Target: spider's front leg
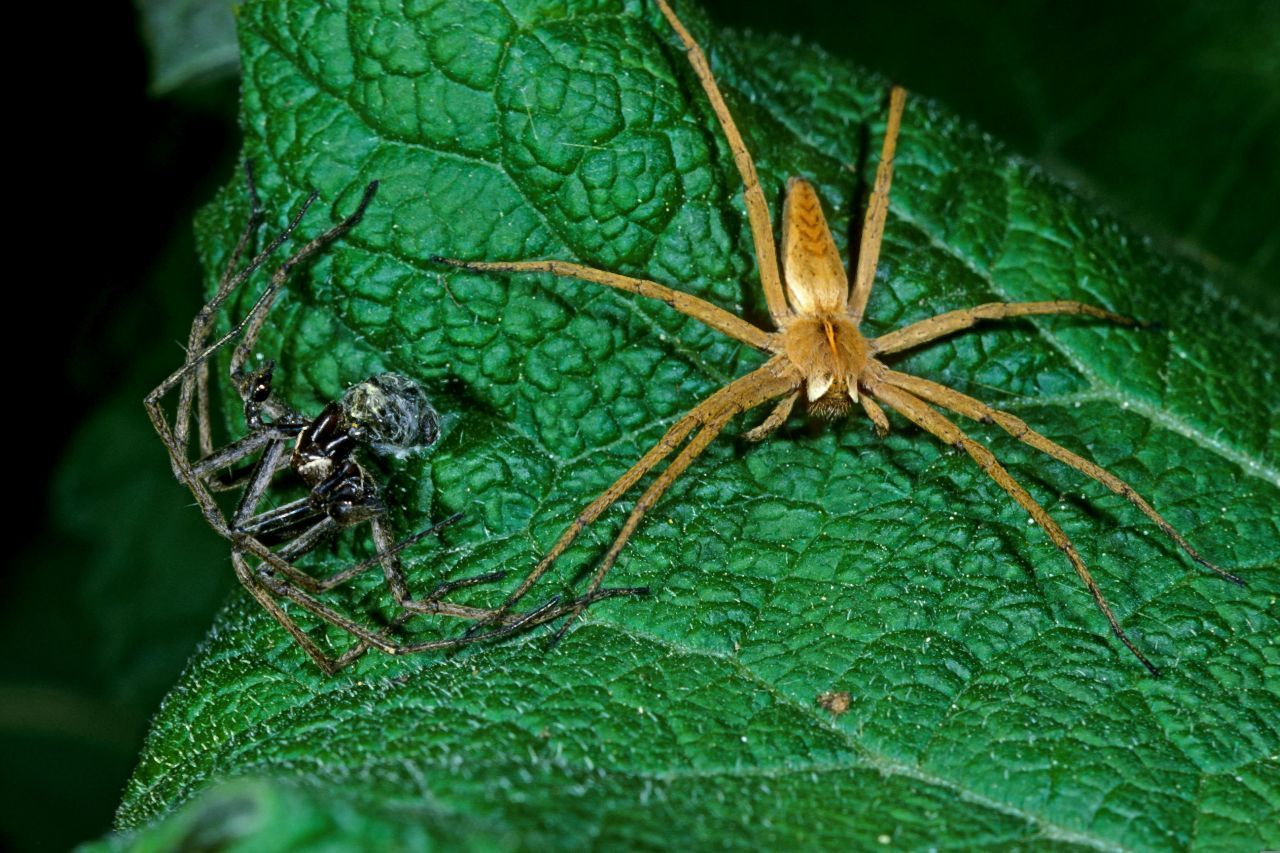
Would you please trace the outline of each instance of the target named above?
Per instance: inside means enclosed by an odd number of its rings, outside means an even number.
[[[251,348],[264,322],[266,313],[294,267],[304,262],[326,245],[342,236],[358,223],[376,191],[377,181],[366,188],[362,199],[353,213],[303,246],[281,264],[272,276],[270,283],[243,320],[211,344],[207,343],[213,317],[230,295],[264,264],[294,232],[317,196],[312,192],[283,231],[236,273],[225,272],[214,295],[193,320],[186,361],[146,396],[144,403],[151,421],[169,454],[175,476],[197,492],[196,482],[187,448],[194,392],[200,374],[214,354],[243,333]],[[225,525],[210,498],[207,503],[195,494],[212,526],[225,536]],[[163,410],[162,401],[170,391],[180,386],[175,422],[171,426]],[[245,228],[231,261],[239,261],[251,238],[250,229]],[[248,355],[243,340],[233,356],[233,375]],[[209,430],[207,406],[199,413],[205,424],[199,428],[202,435]],[[249,179],[252,195],[256,198],[250,171]],[[255,214],[250,216],[250,225],[256,227]]]
[[[605,577],[646,513],[679,476],[710,444],[734,416],[778,397],[792,394],[800,383],[799,375],[783,356],[776,356],[763,366],[718,390],[671,426],[664,435],[649,451],[590,504],[582,510],[553,546],[491,617],[479,621],[469,629],[468,634],[476,632],[505,615],[538,581],[586,528],[687,439],[689,443],[642,495],[593,575],[584,602],[598,593]],[[557,640],[586,605],[581,603],[571,609],[570,618],[557,633]]]

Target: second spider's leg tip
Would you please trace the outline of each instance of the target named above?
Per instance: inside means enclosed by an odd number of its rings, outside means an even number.
[[[552,636],[548,642],[546,648],[547,653],[552,651],[560,644],[577,614],[572,614],[571,613],[568,619]]]
[[[465,641],[473,639],[487,627],[489,623],[489,619],[483,618],[474,623],[465,630],[461,636],[461,640]]]
[[[1196,554],[1194,558],[1199,564],[1212,571],[1223,579],[1241,587],[1247,587],[1248,585],[1244,579],[1233,573],[1221,568]]]
[[[457,523],[464,517],[462,512],[457,512],[437,523],[432,529],[438,531]]]
[[[362,212],[367,206],[376,194],[381,183],[377,180],[371,180],[364,188],[357,209],[358,213]]]

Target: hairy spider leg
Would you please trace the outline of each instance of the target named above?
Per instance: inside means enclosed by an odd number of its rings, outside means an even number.
[[[775,351],[777,346],[774,335],[707,301],[650,280],[636,278],[570,262],[551,260],[481,262],[432,256],[433,261],[464,269],[483,272],[548,273],[555,276],[580,279],[659,301],[739,341],[764,351]]]
[[[213,344],[205,347],[204,342],[211,327],[211,318],[230,293],[266,262],[294,231],[317,196],[311,193],[285,228],[237,274],[229,278],[224,275],[213,298],[204,306],[193,321],[189,340],[196,341],[195,346],[188,346],[186,361],[148,395],[144,402],[163,441],[170,449],[175,475],[183,479],[176,462],[179,455],[186,460],[189,425],[192,412],[192,378],[202,365],[207,365],[209,358],[240,332],[254,311],[269,304],[269,297],[274,298],[270,287],[260,296],[248,316]],[[174,430],[170,430],[158,402],[179,382],[184,386],[180,391]],[[245,235],[250,232],[246,229],[237,245],[237,253],[243,251],[242,244],[247,245]],[[353,222],[343,228],[343,222],[334,227],[343,229],[329,239],[335,239],[351,227]],[[358,221],[368,197],[354,215]],[[322,243],[311,248],[313,253]]]
[[[876,355],[884,355],[910,349],[952,334],[986,320],[1000,320],[1039,315],[1083,315],[1127,326],[1138,325],[1135,320],[1089,304],[1067,300],[1034,302],[1008,302],[986,303],[971,308],[954,310],[925,319],[870,340],[871,351]]]
[[[904,88],[895,85],[891,90],[889,115],[874,184],[868,201],[860,241],[854,285],[849,294],[846,310],[859,325],[874,283],[888,210],[896,146],[906,95]]]
[[[233,549],[232,557],[237,576],[259,603],[275,618],[322,671],[333,674],[356,660],[371,647],[393,656],[436,650],[452,649],[479,642],[502,638],[558,618],[578,608],[613,597],[648,595],[648,588],[617,588],[604,590],[563,604],[557,595],[530,613],[513,615],[506,623],[483,633],[436,640],[400,643],[389,640],[385,634],[371,631],[293,585],[261,570],[253,571],[244,555],[244,550],[276,568],[288,565],[254,539],[244,540],[245,550]],[[343,630],[357,638],[357,643],[337,657],[328,657],[280,606],[272,594],[291,601],[318,618]],[[395,628],[415,614],[406,611],[391,622]]]
[[[1119,623],[1097,584],[1071,541],[1043,507],[1022,487],[982,444],[974,441],[952,422],[931,408],[919,398],[898,386],[877,383],[870,390],[877,398],[947,444],[967,452],[980,468],[1030,514],[1035,521],[1046,533],[1057,548],[1064,553],[1119,639],[1154,677],[1161,673],[1132,642]]]
[[[575,540],[579,534],[627,492],[646,474],[679,447],[694,431],[698,431],[677,457],[644,493],[593,576],[587,598],[595,593],[647,510],[719,433],[733,416],[791,391],[798,379],[780,356],[776,356],[763,366],[718,390],[673,424],[656,444],[577,516],[552,547],[494,614],[477,622],[468,631],[476,631],[504,614],[526,594]],[[574,617],[582,610],[579,606],[573,612]],[[563,625],[556,638],[564,632]]]
[[[680,21],[665,0],[656,0],[658,7],[683,44],[694,73],[707,96],[728,143],[735,163],[744,184],[744,198],[761,282],[768,309],[775,326],[779,328],[792,313],[784,293],[769,208],[751,156],[729,110],[701,47]]]
[[[715,395],[695,410],[702,409],[700,429],[676,457],[649,486],[634,506],[625,523],[592,577],[587,589],[588,596],[595,593],[649,509],[653,507],[665,492],[701,453],[707,448],[734,417],[791,391],[799,377],[780,355],[725,388],[733,392],[716,399]],[[561,638],[582,610],[580,605],[574,609],[558,630],[553,642]]]
[[[1242,586],[1246,583],[1237,576],[1208,561],[1130,485],[1095,463],[1078,455],[1055,443],[1012,414],[995,409],[976,399],[932,381],[894,371],[885,371],[885,381],[929,402],[981,423],[995,424],[1018,440],[1052,457],[1101,484],[1136,507],[1193,560],[1228,580]]]
[[[263,217],[262,210],[251,163],[247,159],[244,165],[245,181],[250,203],[250,215],[225,266],[213,298],[202,307],[193,320],[186,349],[187,354],[200,350],[207,336],[218,307],[234,287],[235,274],[245,253],[250,247]],[[199,453],[202,458],[213,452],[209,410],[209,361],[200,364],[194,379],[196,394],[196,417]],[[190,374],[182,381],[177,411],[190,411],[193,378]],[[188,420],[177,423],[179,443],[185,448],[187,443]]]

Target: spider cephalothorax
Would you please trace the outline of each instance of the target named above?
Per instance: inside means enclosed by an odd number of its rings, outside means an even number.
[[[274,516],[237,529],[268,540],[317,522],[325,515],[340,527],[352,526],[382,515],[385,511],[377,479],[368,472],[357,456],[363,447],[377,455],[398,454],[429,447],[439,438],[439,417],[416,382],[395,373],[380,374],[351,387],[339,400],[328,402],[317,416],[309,420],[270,400],[274,364],[269,363],[247,379],[246,419],[257,428],[295,436],[288,466],[310,490],[306,499],[279,509]],[[269,406],[275,414],[269,421],[262,418],[262,409]]]
[[[594,573],[589,590],[596,590],[647,511],[736,415],[773,400],[780,400],[764,421],[744,434],[751,440],[762,440],[784,422],[802,393],[811,412],[824,417],[839,416],[858,403],[881,435],[890,427],[880,403],[894,410],[925,431],[965,452],[1030,515],[1068,559],[1118,638],[1154,674],[1157,670],[1127,636],[1073,544],[1040,504],[1001,466],[991,453],[934,408],[939,407],[1005,430],[1017,439],[1086,474],[1138,508],[1195,561],[1234,582],[1240,579],[1206,561],[1131,487],[1101,467],[1047,439],[1014,416],[937,383],[893,370],[881,359],[967,328],[978,322],[1034,315],[1073,314],[1129,325],[1134,321],[1104,309],[1074,301],[994,303],[948,312],[869,340],[859,330],[875,276],[886,218],[896,142],[905,100],[904,89],[892,88],[882,150],[867,208],[851,287],[815,191],[806,180],[790,179],[781,221],[781,246],[777,251],[768,204],[751,158],[701,49],[664,0],[654,1],[677,35],[722,128],[744,185],[744,196],[763,293],[775,331],[769,332],[701,299],[655,282],[556,260],[480,262],[439,258],[446,263],[474,270],[547,273],[578,278],[658,300],[770,356],[764,365],[722,387],[676,422],[653,448],[580,513],[507,600],[508,607],[520,599],[568,547],[580,532],[673,452],[676,456],[646,489]]]
[[[394,373],[382,373],[350,387],[340,400],[328,403],[317,417],[300,425],[291,455],[291,467],[311,490],[308,503],[313,512],[326,514],[343,527],[369,520],[385,511],[376,479],[368,474],[355,456],[361,446],[381,455],[398,455],[432,446],[439,438],[439,417],[419,385],[410,378]],[[251,383],[257,394],[270,387],[270,366],[265,380],[257,375]],[[280,429],[289,428],[284,421],[271,424]]]

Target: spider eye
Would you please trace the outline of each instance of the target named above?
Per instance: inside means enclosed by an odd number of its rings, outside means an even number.
[[[252,374],[249,379],[248,398],[255,403],[264,403],[269,397],[272,389],[274,362],[269,360],[262,369]]]

